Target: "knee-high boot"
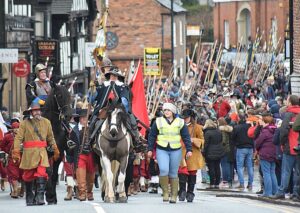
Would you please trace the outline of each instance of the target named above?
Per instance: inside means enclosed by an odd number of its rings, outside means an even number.
[[[33,191],[33,181],[29,182],[25,182],[26,194],[26,204],[27,206],[31,206],[36,205],[35,203],[35,199]]]
[[[163,202],[168,202],[169,200],[169,191],[168,187],[169,189],[168,183],[169,185],[169,177],[167,176],[160,176],[159,178],[159,182],[163,192]]]
[[[81,201],[85,201],[86,199],[86,170],[82,168],[77,168],[76,171],[76,175],[78,187],[78,199]]]
[[[95,177],[95,173],[87,173],[87,177],[86,175],[87,181],[87,198],[89,201],[93,201],[94,200],[93,193],[93,189]]]
[[[38,177],[36,180],[36,192],[35,196],[36,204],[39,205],[43,205],[45,204],[44,197],[45,193],[46,179],[42,177]]]
[[[194,196],[195,198],[194,190],[196,182],[196,175],[189,175],[188,178],[188,183],[187,194],[186,196],[187,202],[193,202]]]
[[[170,179],[171,187],[171,196],[170,203],[176,203],[177,199],[178,192],[179,180],[178,178],[172,178]]]
[[[178,174],[179,182],[179,190],[178,194],[179,198],[179,201],[184,201],[186,197],[186,191],[187,175],[185,174]]]

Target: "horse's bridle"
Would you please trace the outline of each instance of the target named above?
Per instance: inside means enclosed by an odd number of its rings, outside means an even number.
[[[67,104],[63,106],[60,106],[60,105],[57,99],[56,94],[54,94],[54,96],[56,103],[57,104],[59,113],[58,112],[59,116],[59,120],[63,120],[64,118],[63,109],[69,106]]]

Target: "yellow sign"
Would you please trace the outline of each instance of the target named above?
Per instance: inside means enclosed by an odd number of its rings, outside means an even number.
[[[161,48],[144,48],[144,75],[160,75],[161,71]]]

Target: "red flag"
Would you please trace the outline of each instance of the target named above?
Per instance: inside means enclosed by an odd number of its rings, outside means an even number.
[[[142,67],[140,61],[139,62],[139,63],[132,80],[132,89],[131,87],[132,95],[132,110],[135,116],[148,127],[149,127],[149,120],[147,110],[145,93],[144,88],[143,74]],[[146,130],[145,128],[141,126],[142,127],[141,131],[140,131],[143,136],[145,136]]]

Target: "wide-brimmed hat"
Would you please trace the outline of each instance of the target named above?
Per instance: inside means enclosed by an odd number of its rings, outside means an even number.
[[[195,116],[195,112],[191,109],[187,109],[183,110],[183,111],[181,115],[182,118],[184,119],[190,117],[194,117]]]
[[[109,71],[106,73],[105,72],[105,77],[108,78],[109,78],[111,74],[115,75],[119,77],[125,78],[124,74],[122,72],[118,67],[114,66],[112,67],[111,67]]]
[[[40,110],[41,108],[39,103],[37,102],[32,102],[29,108],[28,107],[28,111],[36,110]]]
[[[77,109],[78,118],[79,117],[86,117],[87,115],[87,109]]]

